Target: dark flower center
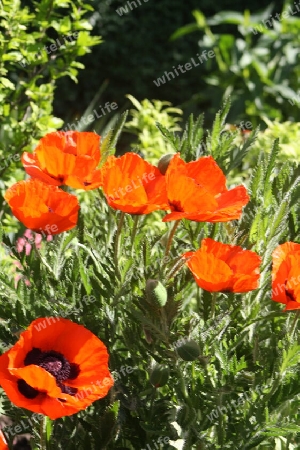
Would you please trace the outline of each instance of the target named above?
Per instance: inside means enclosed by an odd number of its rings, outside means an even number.
[[[184,212],[184,210],[182,206],[180,201],[172,201],[174,202],[169,202],[170,206],[171,206],[171,210],[177,212]]]
[[[43,352],[38,348],[34,348],[28,352],[24,360],[24,365],[27,366],[33,364],[43,368],[48,372],[55,377],[57,385],[61,388],[62,392],[71,395],[76,395],[77,389],[63,384],[63,381],[76,379],[79,374],[80,370],[78,365],[74,363],[70,363],[61,353],[52,350],[47,352]],[[24,381],[21,378],[18,382],[18,390],[27,398],[34,399],[39,393],[39,391],[33,388]]]
[[[286,280],[285,283],[285,291],[286,295],[290,300],[295,301],[295,299],[294,292],[290,290],[287,286],[288,282],[288,280]]]

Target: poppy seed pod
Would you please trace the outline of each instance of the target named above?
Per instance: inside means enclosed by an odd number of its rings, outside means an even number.
[[[150,375],[150,380],[151,384],[155,387],[160,387],[164,386],[167,382],[169,378],[169,369],[167,366],[159,365],[161,364],[156,364],[152,370],[151,374]]]
[[[200,355],[200,348],[198,344],[193,340],[187,340],[178,346],[176,350],[179,356],[185,361],[193,361],[197,359]]]
[[[152,304],[154,303],[156,306],[160,307],[164,307],[167,302],[167,290],[159,280],[149,279],[148,279],[146,283],[146,293],[147,301]]]
[[[175,153],[172,153],[164,155],[159,159],[157,166],[162,175],[165,175],[166,172],[173,157],[174,157]]]

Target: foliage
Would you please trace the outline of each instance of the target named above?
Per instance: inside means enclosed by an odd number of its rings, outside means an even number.
[[[207,62],[211,68],[209,75],[205,77],[208,88],[193,98],[203,101],[207,98],[213,98],[213,109],[219,103],[219,99],[230,95],[232,99],[232,112],[234,119],[243,117],[244,113],[255,126],[260,125],[264,117],[271,119],[292,120],[299,117],[299,110],[296,104],[299,74],[298,53],[299,41],[300,19],[294,15],[297,10],[292,2],[285,2],[282,12],[279,14],[280,20],[275,20],[275,11],[272,16],[273,5],[268,6],[263,12],[251,15],[249,11],[242,13],[230,11],[223,11],[208,19],[199,11],[192,12],[197,23],[187,25],[176,31],[173,35],[173,39],[181,37],[196,31],[203,31],[204,35],[199,41],[199,48],[204,49],[213,49],[216,55],[214,59]],[[221,32],[224,25],[231,25],[232,32]],[[289,5],[293,12],[291,16]]]
[[[133,150],[137,145],[138,152],[139,150],[150,163],[157,163],[159,158],[164,154],[169,153],[173,151],[171,145],[164,140],[162,135],[157,127],[157,123],[161,124],[173,133],[182,130],[178,124],[181,119],[179,116],[183,114],[181,109],[172,107],[170,103],[157,100],[151,102],[145,98],[141,103],[131,95],[127,95],[135,107],[136,109],[129,110],[132,116],[131,121],[127,122],[125,130],[126,130],[136,135],[138,139],[137,143],[133,144]]]
[[[280,143],[280,151],[277,157],[283,161],[291,160],[297,162],[299,161],[300,154],[299,147],[298,143],[300,138],[300,122],[291,122],[289,121],[280,123],[278,120],[273,121],[273,122],[266,118],[265,117],[265,122],[269,128],[258,134],[258,138],[254,146],[254,150],[258,152],[263,149],[267,152],[271,151],[272,143],[273,139],[279,139]]]
[[[60,128],[63,124],[62,120],[53,116],[53,102],[57,79],[67,76],[76,81],[79,70],[84,68],[83,64],[77,61],[78,57],[83,55],[90,51],[90,47],[101,43],[101,38],[90,35],[91,25],[85,18],[86,12],[92,10],[91,6],[79,0],[75,4],[69,0],[44,0],[40,2],[34,2],[28,7],[22,7],[20,0],[3,0],[0,5],[1,30],[0,35],[0,140],[1,176],[0,187],[3,195],[3,189],[14,180],[22,179],[22,173],[19,169],[21,152],[31,150],[38,139],[46,133]]]
[[[153,448],[160,437],[168,437],[171,441],[162,448],[171,449],[183,442],[183,449],[249,449],[272,450],[276,448],[296,450],[300,438],[299,415],[299,373],[298,312],[282,313],[281,306],[271,301],[271,280],[270,273],[271,253],[278,244],[290,240],[299,243],[299,169],[293,161],[278,164],[279,145],[275,142],[270,154],[261,149],[255,167],[250,167],[245,181],[251,198],[240,220],[229,223],[199,223],[182,220],[176,229],[166,223],[160,231],[151,232],[151,217],[126,215],[108,208],[101,190],[85,193],[89,199],[89,206],[83,209],[78,229],[62,234],[27,255],[13,251],[13,258],[23,264],[23,273],[30,285],[21,280],[16,289],[13,278],[0,275],[1,317],[0,340],[10,346],[16,341],[16,335],[38,316],[64,316],[84,325],[102,339],[109,349],[111,369],[116,377],[115,386],[105,400],[96,402],[84,412],[49,423],[33,425],[34,449],[41,448],[41,430],[47,430],[45,448],[50,449],[81,450]],[[199,289],[179,257],[186,251],[197,249],[202,237],[210,237],[225,243],[236,244],[258,252],[262,258],[260,288],[247,294],[211,293]],[[240,146],[227,145],[222,138],[229,107],[228,102],[217,116],[207,142],[203,141],[203,117],[196,119],[190,116],[180,137],[159,125],[167,141],[188,162],[202,155],[212,155],[224,169],[230,186],[234,172],[247,152],[251,153],[253,139]],[[12,407],[2,394],[1,408],[17,423],[30,417],[28,412]],[[149,290],[153,282],[148,280],[157,280],[162,293],[149,296]],[[97,300],[87,306],[82,300],[87,295],[93,295]],[[3,242],[11,246],[8,236],[4,235]],[[122,366],[131,368],[122,374]]]

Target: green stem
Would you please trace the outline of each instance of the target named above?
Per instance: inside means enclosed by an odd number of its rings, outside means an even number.
[[[119,269],[119,263],[118,259],[119,253],[119,243],[122,227],[124,222],[125,214],[123,211],[121,214],[119,223],[117,229],[114,246],[114,258],[116,273],[119,279],[121,279],[121,275]]]
[[[47,450],[46,439],[46,416],[44,416],[41,421],[40,424],[40,449],[43,450]]]
[[[170,233],[167,243],[165,253],[165,257],[167,257],[170,251],[173,239],[174,236],[177,228],[180,222],[180,220],[176,220],[174,225]]]
[[[215,292],[213,292],[212,295],[211,313],[211,317],[214,318],[215,316],[215,309],[216,303],[217,293]]]
[[[131,249],[133,249],[134,241],[137,231],[139,219],[140,219],[140,215],[135,215],[134,218],[134,222],[132,231],[131,236]]]
[[[166,277],[168,279],[170,279],[175,276],[176,273],[186,264],[186,260],[184,260],[180,257],[181,258],[177,259],[175,264],[170,270]]]
[[[298,309],[295,314],[294,320],[293,321],[289,332],[290,336],[291,341],[295,332],[297,323],[300,315],[300,310]]]

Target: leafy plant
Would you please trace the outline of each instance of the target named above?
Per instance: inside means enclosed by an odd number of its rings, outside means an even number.
[[[270,153],[260,150],[257,166],[250,167],[245,181],[251,198],[240,220],[229,223],[205,223],[183,220],[171,226],[165,224],[161,230],[151,229],[152,216],[132,216],[109,208],[101,191],[89,191],[87,207],[82,208],[79,226],[76,230],[56,236],[39,249],[35,248],[28,254],[13,252],[14,259],[22,264],[24,277],[15,288],[13,276],[0,276],[1,316],[0,340],[7,345],[14,344],[17,334],[38,316],[64,316],[90,329],[107,345],[110,356],[110,368],[117,380],[109,396],[76,415],[32,426],[34,449],[73,449],[75,444],[79,450],[137,448],[157,445],[162,438],[169,438],[164,448],[171,450],[182,444],[184,449],[203,448],[210,450],[231,448],[273,450],[275,445],[285,450],[296,449],[299,438],[299,347],[297,336],[299,313],[281,313],[281,306],[271,301],[271,254],[278,244],[287,241],[299,242],[299,169],[292,161],[278,162],[279,144],[275,142]],[[199,243],[204,237],[254,250],[262,257],[260,288],[242,295],[226,292],[212,293],[199,289],[181,259],[183,253],[199,248]],[[196,160],[202,148],[201,156],[212,155],[222,167],[231,186],[236,182],[231,178],[246,153],[252,151],[252,145],[231,146],[221,139],[229,108],[228,102],[217,115],[205,146],[203,140],[202,118],[189,118],[181,135],[170,132],[163,125],[159,126],[168,144],[187,161]],[[28,412],[11,406],[1,393],[1,408],[16,424],[31,418]],[[81,300],[92,295],[95,300],[87,305]],[[3,235],[3,242],[11,246],[8,235]]]
[[[181,109],[173,107],[169,102],[157,100],[150,101],[147,99],[143,100],[141,103],[131,95],[126,95],[137,109],[130,110],[130,112],[132,119],[126,123],[125,130],[137,136],[137,143],[133,143],[133,149],[136,148],[151,162],[157,162],[161,156],[172,151],[171,146],[163,138],[157,127],[157,123],[167,128],[172,133],[182,130],[178,123],[181,119],[180,117],[183,113]]]
[[[45,0],[33,3],[28,7],[23,7],[20,0],[3,0],[0,6],[1,31],[0,36],[0,134],[1,178],[0,186],[3,194],[3,189],[14,180],[21,180],[20,162],[21,152],[31,150],[41,136],[62,126],[64,121],[53,116],[53,101],[57,80],[62,77],[67,76],[76,81],[79,70],[84,68],[83,64],[77,61],[79,57],[90,51],[90,47],[101,43],[101,38],[90,35],[91,25],[84,17],[88,11],[92,10],[91,6],[79,0],[74,3],[70,0]]]
[[[196,31],[203,31],[203,36],[199,41],[199,46],[203,49],[213,49],[216,57],[207,61],[212,69],[209,75],[205,77],[208,89],[195,96],[194,100],[213,98],[213,108],[218,103],[220,98],[232,97],[232,112],[234,119],[241,118],[245,114],[255,126],[260,125],[263,118],[267,117],[271,120],[277,118],[281,121],[292,120],[299,117],[299,110],[295,102],[297,98],[299,72],[298,55],[300,20],[296,15],[291,15],[289,6],[297,12],[293,2],[285,2],[283,9],[279,16],[281,20],[277,20],[272,16],[273,4],[266,8],[263,12],[252,15],[247,10],[243,14],[232,11],[223,11],[207,19],[201,11],[195,10],[193,14],[196,22],[182,27],[171,36],[173,40]],[[231,25],[235,32],[222,32],[222,27]]]

